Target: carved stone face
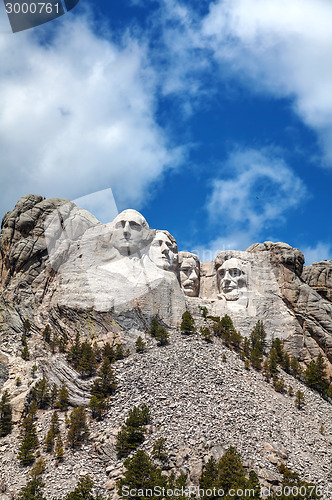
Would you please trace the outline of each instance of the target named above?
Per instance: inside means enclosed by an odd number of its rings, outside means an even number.
[[[200,265],[198,257],[194,254],[187,252],[180,252],[179,256],[180,272],[180,279],[183,290],[186,295],[192,297],[197,297],[199,293],[200,281]]]
[[[122,256],[130,256],[138,253],[152,240],[152,233],[144,217],[138,212],[129,208],[120,213],[113,221],[113,232],[111,240],[111,244]]]
[[[241,290],[246,288],[247,284],[247,278],[244,266],[237,258],[232,258],[225,261],[222,265],[217,271],[217,275],[219,287],[220,292],[222,292],[227,300],[232,300],[230,301],[238,300],[240,296]]]
[[[175,271],[177,267],[178,259],[178,254],[177,245],[175,239],[166,231],[157,231],[155,236],[151,244],[149,255],[151,259],[155,264],[158,267],[167,271]]]

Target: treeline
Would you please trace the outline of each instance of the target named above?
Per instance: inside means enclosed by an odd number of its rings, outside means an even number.
[[[330,383],[326,365],[321,351],[315,360],[312,360],[304,370],[296,357],[292,357],[285,351],[281,338],[273,338],[269,350],[267,346],[266,334],[263,321],[258,321],[248,337],[244,337],[235,328],[232,319],[227,315],[222,317],[207,315],[207,307],[200,307],[202,315],[206,321],[210,319],[210,327],[201,327],[200,332],[202,337],[208,342],[212,342],[214,337],[220,338],[224,345],[238,353],[245,364],[246,369],[252,367],[256,370],[262,372],[268,382],[272,381],[275,391],[283,393],[288,390],[289,395],[293,396],[293,389],[290,385],[287,390],[284,378],[280,376],[280,367],[287,373],[292,375],[317,392],[325,399],[332,402],[332,383]],[[190,312],[186,311],[183,315],[180,329],[183,333],[190,334],[196,331],[195,322]],[[304,405],[304,393],[299,390],[296,394],[295,404],[300,410]]]
[[[149,408],[144,404],[140,408],[134,407],[129,413],[124,425],[119,433],[117,445],[118,456],[122,458],[127,457],[124,462],[125,470],[122,477],[117,481],[117,492],[120,497],[138,500],[149,498],[156,499],[161,497],[159,492],[164,489],[171,500],[187,498],[186,490],[188,482],[188,477],[178,472],[169,473],[170,458],[166,443],[166,439],[162,437],[154,442],[151,453],[140,449],[133,453],[144,440],[144,427],[151,422],[151,414]],[[204,500],[234,499],[238,500],[244,498],[244,491],[250,491],[250,498],[258,500],[262,498],[261,486],[257,475],[253,470],[247,470],[238,451],[231,445],[218,461],[211,456],[204,468],[199,479],[200,497]],[[264,497],[271,500],[282,499],[303,500],[307,498],[314,499],[320,498],[318,490],[314,484],[302,481],[298,475],[287,468],[282,462],[278,469],[282,477],[281,484],[267,498],[264,493]],[[17,498],[21,500],[47,500],[43,492],[45,485],[42,478],[46,465],[44,460],[40,458],[31,470],[28,476],[28,481],[25,487],[21,489]],[[94,492],[94,483],[90,476],[85,476],[79,480],[75,489],[63,497],[54,500],[105,500],[105,497]],[[87,439],[89,433],[84,416],[84,409],[77,408],[71,413],[68,434],[74,442],[81,442]],[[55,436],[59,434],[59,423],[53,414],[51,422]],[[303,496],[303,491],[308,491],[308,495]]]

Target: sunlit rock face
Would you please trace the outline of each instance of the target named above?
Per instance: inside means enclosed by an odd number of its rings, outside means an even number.
[[[95,331],[113,332],[112,321],[128,328],[145,329],[153,316],[157,315],[168,326],[177,326],[185,309],[189,309],[198,322],[202,315],[199,307],[206,306],[210,315],[221,316],[229,314],[238,330],[244,335],[249,335],[257,320],[263,320],[268,338],[280,336],[291,353],[308,363],[322,349],[332,362],[332,303],[328,300],[331,280],[330,262],[318,263],[303,270],[304,258],[300,251],[284,243],[267,242],[253,245],[244,252],[234,251],[220,251],[212,262],[200,262],[197,256],[188,252],[178,252],[176,241],[167,231],[151,229],[143,216],[135,210],[125,210],[107,224],[100,223],[94,216],[67,200],[54,198],[47,200],[35,195],[27,195],[18,202],[13,211],[7,213],[3,220],[0,242],[0,265],[1,287],[3,299],[0,303],[0,333],[9,353],[11,346],[8,335],[19,335],[23,318],[28,317],[38,331],[50,322],[55,330],[70,327],[71,332],[80,331],[87,315]]]
[[[112,222],[112,234],[110,242],[110,246],[115,253],[113,259],[119,259],[122,257],[131,257],[135,256],[139,258],[143,255],[148,246],[151,242],[153,238],[153,232],[150,228],[144,217],[138,212],[135,210],[130,209],[122,211]]]
[[[304,267],[301,277],[304,281],[322,297],[332,302],[332,260],[327,261],[315,262],[312,265]]]
[[[229,301],[236,301],[244,296],[248,297],[248,277],[249,269],[247,263],[234,257],[225,260],[224,261],[220,255],[216,260],[217,279],[218,287],[220,294],[220,298],[224,298]]]
[[[116,315],[137,309],[148,317],[158,315],[167,324],[172,325],[178,322],[185,307],[185,301],[177,277],[177,247],[175,239],[166,231],[158,231],[151,229],[143,216],[135,210],[124,210],[109,224],[99,224],[87,230],[83,235],[78,244],[68,243],[71,250],[68,257],[57,267],[58,283],[56,291],[52,298],[52,303],[63,306],[76,307],[92,307],[98,311],[110,311]]]
[[[176,272],[178,264],[178,251],[177,244],[175,239],[168,231],[164,230],[157,230],[149,250],[149,256],[152,261],[159,268],[168,271]]]
[[[213,315],[222,316],[227,313],[233,320],[236,327],[244,335],[248,335],[259,319],[263,320],[266,328],[267,335],[271,339],[273,335],[278,336],[283,339],[302,334],[294,313],[288,309],[282,298],[277,280],[270,262],[270,255],[268,251],[255,254],[250,252],[230,251],[220,251],[214,262],[202,265],[200,297],[205,298],[211,303],[207,305]]]
[[[198,256],[192,253],[188,252],[179,252],[179,263],[180,279],[182,288],[185,295],[191,297],[196,297],[199,295],[200,281],[200,262]]]

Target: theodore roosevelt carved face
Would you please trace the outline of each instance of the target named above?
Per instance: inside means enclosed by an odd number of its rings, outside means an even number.
[[[185,295],[192,297],[197,297],[199,293],[200,281],[200,263],[199,259],[196,255],[189,252],[179,252],[180,281]]]
[[[177,267],[178,259],[178,252],[176,240],[174,238],[168,231],[157,231],[155,236],[151,244],[149,253],[150,259],[154,262],[156,266],[167,271],[175,271]]]
[[[245,266],[239,259],[235,258],[230,258],[223,263],[217,270],[217,278],[219,290],[224,296],[228,300],[233,301],[238,300],[240,296],[242,291],[246,290],[247,286],[247,278]]]
[[[129,256],[139,254],[150,242],[152,240],[153,234],[149,227],[149,226],[145,219],[137,210],[127,209],[120,213],[113,221],[111,244],[122,256]]]

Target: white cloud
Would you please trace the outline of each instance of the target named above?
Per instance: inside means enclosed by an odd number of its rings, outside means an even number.
[[[332,248],[330,244],[321,241],[314,246],[308,246],[301,248],[301,250],[305,257],[305,265],[309,265],[315,262],[319,262],[323,260],[328,260],[332,259]]]
[[[38,31],[32,30],[14,35],[0,32],[0,55],[1,61],[0,84],[0,140],[2,167],[2,211],[10,209],[20,196],[29,192],[50,196],[79,197],[101,189],[111,188],[119,205],[141,204],[148,195],[148,187],[161,176],[166,169],[176,165],[182,155],[180,150],[171,149],[166,136],[156,122],[155,113],[156,77],[154,71],[148,64],[145,47],[127,34],[118,44],[96,33],[88,16],[81,18],[67,14],[58,24],[50,41],[43,43],[38,37]]]
[[[214,225],[221,236],[210,244],[211,249],[244,249],[279,224],[283,223],[289,211],[299,206],[307,195],[307,191],[302,181],[273,150],[267,149],[261,150],[247,149],[233,152],[223,166],[220,178],[213,180],[212,191],[207,203],[208,213]]]
[[[290,97],[293,101],[294,110],[306,124],[317,132],[323,148],[326,163],[332,166],[332,68],[331,64],[332,54],[332,32],[331,27],[332,5],[329,0],[248,0],[220,0],[211,5],[210,12],[202,22],[202,35],[206,40],[206,47],[212,50],[216,60],[221,64],[223,77],[230,73],[240,78],[256,92],[267,92],[278,97]]]

